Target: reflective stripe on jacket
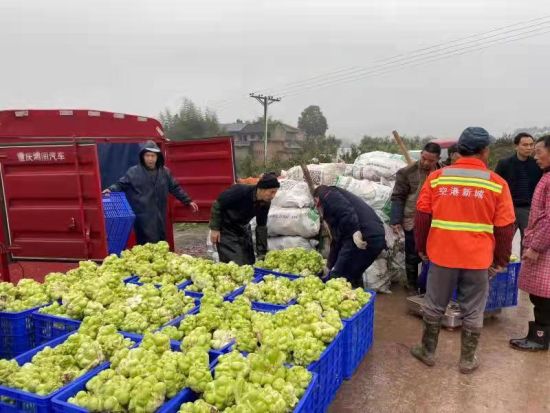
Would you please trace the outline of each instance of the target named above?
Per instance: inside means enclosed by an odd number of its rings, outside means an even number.
[[[506,181],[495,173],[487,169],[483,161],[473,158],[460,158],[454,165],[434,172],[427,179],[420,193],[417,204],[418,210],[432,215],[432,222],[427,243],[427,253],[431,261],[440,266],[451,268],[476,269],[485,269],[491,267],[495,247],[494,226],[501,227],[515,223],[515,218],[511,195]]]

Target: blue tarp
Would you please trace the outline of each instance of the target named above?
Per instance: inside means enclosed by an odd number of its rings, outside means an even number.
[[[139,162],[138,158],[140,149],[140,143],[98,143],[97,148],[99,160],[99,165],[101,177],[102,189],[104,189],[117,182],[119,178],[123,176],[129,167],[135,165]]]

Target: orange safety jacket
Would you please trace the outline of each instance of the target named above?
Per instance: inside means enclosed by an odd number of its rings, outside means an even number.
[[[497,174],[489,170],[481,160],[474,158],[461,158],[453,165],[431,173],[420,192],[417,203],[417,210],[432,215],[432,220],[427,242],[427,254],[431,262],[443,267],[466,269],[487,269],[492,265],[495,246],[494,227],[505,227],[515,222],[515,215],[511,195],[507,182]]]

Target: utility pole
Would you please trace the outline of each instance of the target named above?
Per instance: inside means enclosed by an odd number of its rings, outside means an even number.
[[[271,103],[275,102],[279,102],[282,98],[276,98],[272,96],[266,96],[259,94],[250,93],[250,97],[255,98],[259,103],[263,105],[264,109],[264,168],[267,168],[267,147],[268,125],[268,119],[267,115],[268,107]]]

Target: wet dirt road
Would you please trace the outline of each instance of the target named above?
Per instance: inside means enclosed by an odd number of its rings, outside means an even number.
[[[330,413],[388,412],[449,413],[461,412],[529,413],[550,412],[550,353],[527,353],[519,352],[508,347],[508,338],[524,336],[528,320],[532,320],[532,310],[527,296],[521,292],[519,307],[502,310],[501,314],[486,321],[478,352],[482,365],[473,375],[466,376],[459,373],[457,367],[460,348],[460,331],[442,331],[439,340],[435,366],[430,369],[409,355],[409,348],[421,338],[421,319],[407,314],[406,295],[402,289],[395,287],[393,295],[379,295],[376,304],[375,337],[373,347],[351,380],[343,384],[329,410]]]
[[[344,382],[330,408],[329,413],[498,413],[529,413],[550,412],[550,353],[521,353],[508,347],[508,338],[524,336],[528,321],[532,319],[532,308],[527,296],[520,291],[519,307],[504,310],[494,318],[486,320],[478,353],[482,364],[478,370],[469,376],[461,375],[457,369],[460,347],[460,330],[441,332],[436,358],[437,364],[432,368],[427,367],[409,355],[409,347],[419,341],[422,327],[420,318],[407,314],[406,293],[396,284],[391,295],[378,295],[376,304],[375,335],[373,347],[351,380]],[[178,251],[195,255],[206,255],[205,239],[208,230],[206,225],[187,225],[176,230],[176,246]],[[519,254],[519,239],[514,244],[514,253]]]

